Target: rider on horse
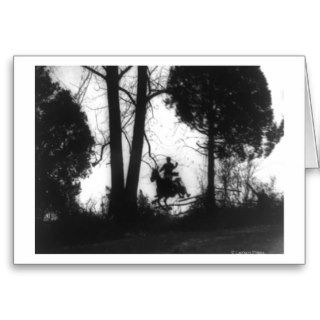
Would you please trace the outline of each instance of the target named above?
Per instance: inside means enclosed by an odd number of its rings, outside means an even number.
[[[172,176],[178,176],[177,172],[172,171],[178,166],[177,162],[174,166],[171,162],[171,158],[167,156],[167,162],[162,166],[160,170],[157,168],[159,167],[153,168],[152,173],[150,178],[151,182],[156,182],[157,187],[156,190],[156,198],[152,203],[158,202],[161,206],[160,202],[162,198],[167,206],[168,206],[166,202],[168,198],[173,197],[177,195],[181,198],[184,198],[185,196],[190,197],[190,195],[187,191],[180,178],[178,177],[174,180],[172,180]],[[162,178],[159,172],[164,171],[164,177]]]
[[[185,187],[182,182],[181,178],[177,177],[174,181],[173,178],[174,176],[178,176],[178,173],[173,171],[178,165],[177,161],[175,165],[173,165],[173,164],[170,157],[167,157],[166,160],[167,162],[161,167],[160,172],[164,171],[164,176],[163,174],[164,179],[167,183],[168,188],[172,190],[173,189],[177,188],[179,190],[178,193],[182,192],[182,193],[188,195],[186,196],[190,196],[187,192]]]
[[[160,170],[160,172],[164,171],[164,179],[166,179],[168,181],[172,182],[172,177],[177,175],[178,174],[172,171],[178,166],[178,165],[177,161],[175,165],[174,166],[171,162],[171,158],[169,157],[166,158],[167,161],[162,167]]]

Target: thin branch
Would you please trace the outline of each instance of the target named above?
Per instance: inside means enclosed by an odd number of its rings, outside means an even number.
[[[196,142],[196,145],[200,148],[207,150],[208,150],[208,147],[204,145],[202,145],[198,142]]]
[[[119,97],[120,99],[121,100],[127,104],[129,104],[131,107],[132,103],[131,101],[126,99],[120,95]]]
[[[130,92],[122,87],[119,86],[119,91],[121,91],[125,93],[128,97],[133,105],[136,106],[136,102],[132,96]]]
[[[120,72],[118,79],[120,82],[121,79],[125,74],[126,73],[132,68],[132,66],[128,66]]]
[[[130,141],[126,132],[124,129],[125,128],[122,128],[122,132],[128,144],[130,153],[131,153],[132,149],[132,147]]]
[[[142,162],[148,165],[150,169],[153,169],[153,167],[146,161],[142,159],[141,162]]]
[[[150,70],[149,68],[148,68],[150,76],[158,67],[156,65],[154,68]]]
[[[197,152],[202,155],[206,156],[208,155],[195,148],[187,145],[182,146],[185,147],[186,147],[191,149]]]
[[[169,92],[165,89],[161,90],[158,90],[148,96],[147,99],[149,101],[151,100],[155,97],[162,94],[167,93]]]
[[[111,143],[109,142],[106,143],[102,145],[101,146],[100,155],[99,160],[95,161],[92,165],[94,167],[102,161],[103,157],[104,149]]]
[[[82,75],[82,82],[79,88],[78,87],[78,91],[75,95],[75,98],[77,102],[81,105],[82,104],[87,91],[93,74],[92,72],[88,72],[86,76],[85,75],[84,79]]]
[[[122,126],[122,128],[125,128],[130,122],[135,114],[133,111],[126,121]]]
[[[105,80],[106,80],[106,76],[96,70],[95,69],[88,66],[84,66],[82,67],[88,70],[100,77],[104,79]]]
[[[144,130],[144,137],[147,143],[148,147],[148,154],[150,158],[151,159],[152,159],[157,169],[158,166],[156,161],[154,157],[151,152],[151,145],[149,140]]]
[[[151,73],[149,67],[147,70],[148,76],[147,80],[148,92],[151,92],[152,88],[151,90]]]

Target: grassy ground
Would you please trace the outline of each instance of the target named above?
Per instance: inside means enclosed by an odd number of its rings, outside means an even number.
[[[36,248],[36,253],[84,253],[88,254],[109,253],[125,253],[129,254],[142,253],[156,253],[161,254],[176,253],[203,254],[207,253],[226,254],[235,253],[252,254],[256,253],[273,254],[283,254],[283,224],[282,213],[270,212],[261,213],[254,210],[243,209],[239,210],[232,210],[220,212],[218,216],[214,217],[206,215],[202,215],[197,212],[188,215],[183,218],[177,218],[169,215],[145,216],[135,227],[125,231],[115,231],[114,227],[106,222],[90,217],[75,218],[62,224],[48,225],[39,229],[43,233],[39,233]],[[60,242],[56,240],[60,237]]]
[[[51,251],[62,253],[129,253],[190,253],[196,254],[205,253],[221,253],[225,254],[232,253],[271,253],[276,254],[283,253],[283,239],[282,230],[280,227],[269,225],[270,226],[252,227],[211,231],[178,231],[176,232],[172,231],[155,235],[137,234],[126,234],[123,239],[111,240],[87,245],[67,246]]]

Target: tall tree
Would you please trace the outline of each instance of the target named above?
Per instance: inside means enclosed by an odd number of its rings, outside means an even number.
[[[127,209],[129,209],[131,215],[135,215],[137,210],[137,192],[140,172],[145,129],[145,122],[147,107],[147,94],[148,70],[147,66],[138,66],[138,71],[137,96],[135,106],[135,119],[133,133],[132,143],[132,147],[129,164],[128,173],[126,184],[126,191],[125,193]]]
[[[137,213],[137,197],[140,171],[143,158],[142,152],[143,152],[144,141],[146,141],[148,146],[148,152],[146,153],[153,162],[156,163],[151,151],[151,146],[145,131],[145,125],[147,114],[147,108],[152,108],[152,99],[162,94],[166,93],[166,89],[163,85],[167,72],[164,68],[154,67],[150,68],[146,66],[137,66],[136,94],[132,93],[120,86],[120,90],[128,96],[130,101],[134,106],[135,117],[129,165],[126,183],[126,204],[131,218],[134,219]]]
[[[124,181],[123,164],[122,141],[121,118],[120,114],[119,91],[118,83],[119,79],[118,66],[105,66],[106,73],[107,93],[108,99],[109,121],[110,143],[110,153],[111,175],[111,190],[109,212],[112,215],[121,215],[123,212],[122,203],[122,199],[124,192]]]
[[[131,67],[127,67],[119,72],[118,66],[107,66],[95,67],[85,66],[83,67],[106,83],[107,87],[107,94],[109,118],[109,136],[105,143],[101,146],[100,159],[97,160],[94,165],[98,163],[102,160],[104,151],[105,151],[107,146],[110,148],[111,183],[110,197],[110,201],[108,213],[111,216],[122,221],[125,213],[124,208],[124,203],[123,198],[125,190],[124,183],[124,176],[122,140],[123,128],[121,122],[121,112],[119,95],[120,88],[119,83],[124,74],[129,71]]]
[[[283,135],[283,120],[279,126],[274,121],[274,115],[271,106],[271,96],[266,79],[259,66],[177,66],[171,68],[167,86],[167,90],[169,94],[168,104],[175,108],[178,118],[193,129],[203,134],[206,138],[206,143],[198,147],[205,149],[208,155],[207,186],[207,208],[212,212],[214,205],[214,158],[222,159],[234,154],[243,159],[245,158],[247,148],[251,147],[255,157],[268,156]]]
[[[164,88],[162,84],[163,72],[155,67],[151,70],[146,66],[138,66],[133,69],[132,66],[127,66],[117,71],[118,76],[112,75],[112,69],[119,67],[90,67],[86,66],[85,68],[100,78],[106,81],[107,85],[107,90],[109,114],[109,127],[110,135],[107,144],[110,148],[112,184],[110,212],[123,213],[126,220],[132,220],[137,212],[137,194],[144,142],[146,138],[145,129],[145,122],[148,104],[151,105],[151,100],[155,97],[165,92]],[[128,143],[130,151],[129,167],[124,190],[123,183],[123,155],[120,131]],[[133,115],[134,117],[132,140],[126,131],[126,127],[131,127]],[[113,148],[111,144],[111,133],[118,132],[112,136],[118,142],[117,149]],[[100,159],[96,163],[100,162],[106,145],[105,143],[101,149]],[[132,72],[126,77],[127,72],[132,69],[138,72]],[[116,153],[117,161],[112,160]],[[118,203],[118,208],[114,205]],[[154,73],[154,79],[151,78]],[[150,156],[150,149],[148,153]]]
[[[80,191],[80,184],[79,179],[87,176],[90,171],[90,161],[94,140],[88,127],[86,114],[82,112],[79,104],[75,102],[69,91],[63,89],[56,83],[51,80],[50,73],[46,67],[35,67],[35,138],[36,212],[38,218],[42,218],[46,212],[57,212],[61,217],[70,212],[75,212],[78,208],[76,198]]]

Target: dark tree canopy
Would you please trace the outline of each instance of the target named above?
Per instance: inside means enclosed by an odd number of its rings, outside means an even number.
[[[268,156],[283,134],[283,122],[278,126],[274,121],[274,115],[271,106],[271,96],[266,79],[259,66],[176,66],[171,69],[167,87],[169,95],[168,103],[176,109],[177,115],[181,121],[210,138],[214,138],[214,155],[219,158],[223,158],[235,153],[241,158],[245,158],[247,147],[252,147],[254,157]],[[210,132],[210,123],[214,125]],[[209,137],[211,131],[213,137]]]
[[[35,116],[35,145],[37,214],[41,217],[47,210],[54,211],[64,214],[73,208],[77,207],[76,198],[80,191],[80,185],[79,178],[85,178],[90,170],[90,160],[94,141],[87,123],[87,118],[85,113],[81,111],[81,107],[74,101],[69,91],[63,89],[57,83],[53,82],[47,69],[43,67],[36,67],[35,72],[35,105],[36,109]]]

